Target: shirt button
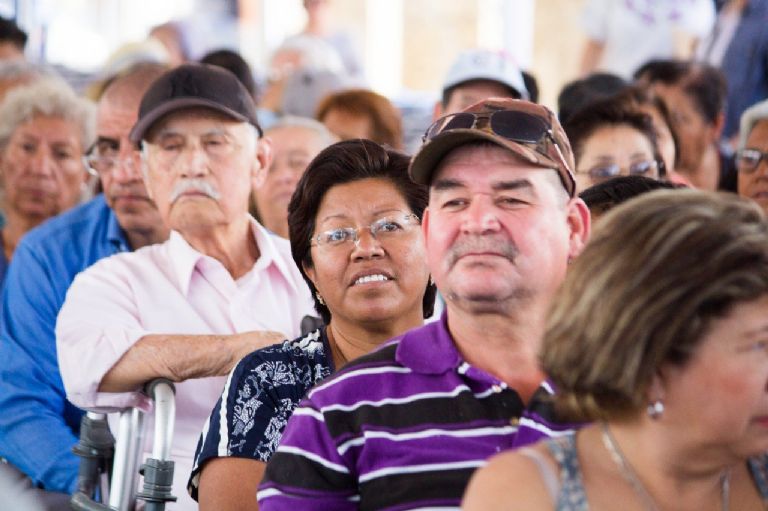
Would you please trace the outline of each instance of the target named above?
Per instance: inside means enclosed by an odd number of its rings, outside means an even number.
[[[493,392],[498,394],[498,393],[502,392],[502,387],[497,384],[494,384],[492,387]]]
[[[513,426],[518,426],[520,421],[521,420],[517,417],[512,417],[510,420],[510,424]]]

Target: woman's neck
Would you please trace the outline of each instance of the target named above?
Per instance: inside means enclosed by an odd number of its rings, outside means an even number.
[[[2,229],[2,235],[5,257],[9,262],[19,241],[24,234],[41,223],[42,219],[36,218],[30,219],[14,214],[9,211],[6,218],[6,222]]]
[[[609,423],[605,432],[601,425],[594,426],[589,434],[593,436],[593,444],[590,448],[602,452],[602,464],[607,473],[617,474],[631,487],[633,478],[640,482],[642,489],[632,488],[635,497],[642,500],[642,492],[647,491],[658,509],[720,509],[724,488],[729,487],[734,477],[742,478],[746,469],[743,463],[721,457],[682,438],[683,433],[644,418],[637,421],[622,423]],[[622,461],[628,465],[622,467]]]
[[[349,361],[364,355],[370,352],[385,342],[411,329],[423,325],[420,312],[418,315],[412,314],[399,317],[393,320],[385,320],[376,322],[364,323],[349,321],[342,318],[332,318],[327,329],[327,333],[334,357],[335,366],[339,368]]]

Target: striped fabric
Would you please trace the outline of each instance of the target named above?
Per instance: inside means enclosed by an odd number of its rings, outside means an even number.
[[[516,392],[497,379],[462,360],[447,330],[445,315],[441,320],[412,331],[348,365],[344,370],[315,387],[291,417],[280,445],[270,461],[258,495],[260,511],[373,509],[400,510],[420,509],[427,510],[458,509],[464,489],[472,473],[492,454],[546,437],[560,435],[572,430],[569,425],[557,426],[552,420],[551,406],[543,398],[552,390],[546,385],[537,392],[527,410]]]

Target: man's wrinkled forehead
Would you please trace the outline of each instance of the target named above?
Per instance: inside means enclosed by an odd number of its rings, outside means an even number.
[[[489,142],[463,144],[449,152],[438,164],[429,185],[430,197],[436,192],[460,188],[468,188],[482,181],[490,191],[516,190],[528,189],[533,190],[538,187],[537,182],[543,180],[567,195],[556,170],[541,167],[531,164],[509,150]]]
[[[199,136],[215,134],[229,134],[241,126],[250,126],[248,123],[236,120],[210,109],[204,108],[191,108],[171,112],[158,119],[146,133],[145,140],[150,142],[155,141],[161,136],[178,135],[195,135]],[[190,128],[190,121],[195,121],[196,127],[194,131]]]

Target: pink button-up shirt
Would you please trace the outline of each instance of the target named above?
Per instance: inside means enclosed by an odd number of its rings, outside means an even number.
[[[77,276],[69,289],[57,320],[56,331],[59,364],[68,399],[81,408],[106,412],[133,406],[149,409],[150,405],[146,397],[138,393],[104,393],[97,390],[102,378],[130,347],[142,337],[153,334],[231,334],[254,330],[280,331],[290,339],[300,335],[300,321],[307,314],[315,315],[309,291],[291,257],[289,242],[270,234],[254,220],[252,226],[261,255],[249,273],[235,281],[219,261],[195,250],[176,232],[172,232],[168,241],[129,253],[123,253],[101,260]],[[219,396],[225,380],[224,376],[189,380],[176,384],[176,422],[172,451],[175,462],[174,492],[180,503],[168,509],[197,509],[196,504],[188,497],[185,487],[200,430]],[[151,451],[151,438],[147,438],[146,451]]]

